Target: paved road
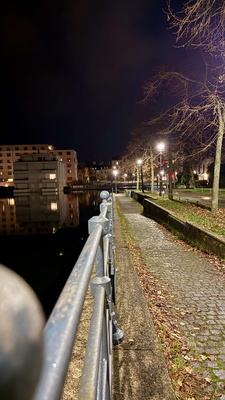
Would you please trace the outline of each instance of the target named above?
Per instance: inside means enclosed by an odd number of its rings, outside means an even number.
[[[225,283],[217,273],[216,268],[203,257],[194,252],[189,248],[169,240],[161,226],[154,221],[141,215],[140,207],[129,198],[122,194],[117,196],[117,201],[128,222],[129,231],[139,245],[145,261],[150,271],[162,284],[167,286],[172,300],[172,306],[174,310],[179,310],[180,316],[178,322],[181,335],[189,347],[190,351],[196,361],[192,361],[192,367],[201,371],[208,382],[205,390],[211,399],[217,398],[225,400]],[[222,393],[220,397],[214,397],[218,390]]]
[[[203,194],[205,193],[203,192],[202,194],[198,192],[194,192],[186,191],[188,192],[182,191],[180,191],[175,189],[173,192],[174,199],[175,198],[179,198],[183,200],[184,199],[191,201],[195,201],[206,205],[211,206],[211,201],[212,195],[208,193]],[[225,208],[225,197],[220,197],[219,200],[219,208]]]

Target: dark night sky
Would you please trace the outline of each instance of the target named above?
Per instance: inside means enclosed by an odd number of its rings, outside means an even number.
[[[154,73],[156,68],[163,64],[179,69],[183,61],[180,50],[172,48],[175,40],[166,20],[166,16],[162,11],[166,1],[160,0],[118,0],[114,1],[102,0],[42,0],[38,2],[13,0],[7,0],[1,11],[2,61],[3,66],[1,95],[2,99],[2,135],[1,144],[28,143],[49,143],[59,148],[74,148],[77,152],[79,161],[90,159],[102,160],[122,153],[131,133],[147,111],[146,107],[136,103],[141,99],[143,82],[147,81]]]

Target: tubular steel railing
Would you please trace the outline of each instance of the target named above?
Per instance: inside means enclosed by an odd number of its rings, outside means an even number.
[[[100,195],[102,199],[100,206],[100,215],[92,218],[88,221],[89,236],[79,257],[72,271],[44,328],[44,320],[40,306],[30,288],[20,277],[3,266],[0,270],[0,389],[0,400],[60,400],[83,307],[89,283],[91,287],[91,293],[94,297],[94,302],[78,398],[80,400],[111,400],[112,396],[111,386],[112,380],[112,344],[119,344],[123,339],[123,333],[117,326],[113,305],[115,298],[114,284],[115,266],[114,257],[115,249],[113,241],[113,197],[103,190]],[[95,276],[91,278],[95,266]]]

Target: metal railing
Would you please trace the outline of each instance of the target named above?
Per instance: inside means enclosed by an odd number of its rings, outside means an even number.
[[[94,302],[87,345],[82,374],[78,399],[83,400],[110,400],[112,396],[111,386],[112,364],[112,344],[119,344],[123,339],[123,333],[117,326],[113,309],[114,297],[114,277],[115,271],[114,256],[115,248],[113,242],[113,197],[103,190],[100,195],[102,199],[100,206],[100,215],[92,218],[88,222],[89,236],[79,257],[43,330],[44,319],[39,305],[30,287],[16,274],[4,267],[0,268],[0,400],[60,400],[83,307],[89,283],[91,287],[91,293],[94,297]],[[17,292],[21,292],[21,299],[19,302]],[[93,271],[95,265],[95,276],[91,279]]]

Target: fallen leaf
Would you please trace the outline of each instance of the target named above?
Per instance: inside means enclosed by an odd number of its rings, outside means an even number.
[[[186,372],[190,374],[191,372],[192,374],[193,370],[191,366],[189,366],[185,368]]]
[[[184,382],[180,379],[178,379],[177,384],[179,387],[182,387],[183,383]]]

